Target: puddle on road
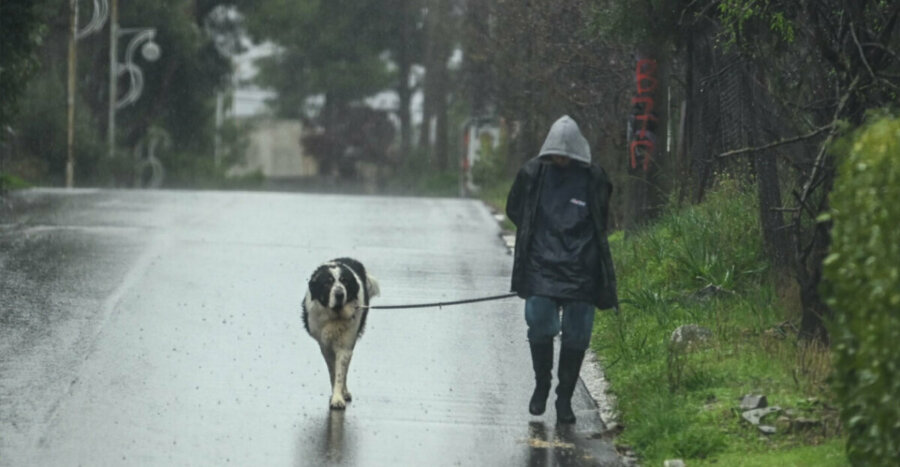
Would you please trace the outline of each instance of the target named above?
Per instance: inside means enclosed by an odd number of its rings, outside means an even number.
[[[537,439],[532,438],[525,441],[529,446],[533,448],[544,449],[574,449],[576,444],[572,443],[565,442],[558,440],[549,440]]]

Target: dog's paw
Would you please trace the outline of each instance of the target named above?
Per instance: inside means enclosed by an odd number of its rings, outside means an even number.
[[[346,407],[346,403],[345,399],[337,395],[331,397],[330,408],[333,410],[344,410]]]
[[[343,396],[344,400],[348,403],[352,401],[352,396],[350,392],[345,389],[343,392]]]

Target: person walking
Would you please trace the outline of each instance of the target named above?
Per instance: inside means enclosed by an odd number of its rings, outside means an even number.
[[[592,164],[589,145],[573,118],[564,115],[553,124],[537,156],[524,164],[519,171],[507,198],[507,216],[517,227],[511,290],[525,300],[525,316],[535,378],[535,388],[529,404],[530,414],[544,414],[552,380],[554,337],[562,331],[555,404],[558,423],[572,424],[577,420],[570,404],[585,353],[589,345],[596,306],[601,309],[618,308],[615,273],[606,234],[609,202],[612,186],[604,170]]]

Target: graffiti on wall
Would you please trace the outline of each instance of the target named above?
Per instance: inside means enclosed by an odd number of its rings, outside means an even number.
[[[658,119],[655,109],[655,103],[653,95],[659,84],[656,76],[658,68],[656,60],[650,59],[641,59],[637,61],[636,72],[636,80],[637,96],[631,99],[634,106],[634,113],[633,117],[635,126],[630,145],[630,164],[632,169],[637,169],[639,157],[644,171],[648,171],[656,148],[656,137],[655,130]]]

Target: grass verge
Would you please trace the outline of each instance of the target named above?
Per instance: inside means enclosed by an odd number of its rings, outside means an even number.
[[[504,179],[482,186],[477,196],[495,211],[505,215],[505,207],[507,197],[512,185],[513,179]],[[505,218],[501,223],[502,230],[510,231],[514,231],[515,227],[510,220]]]
[[[825,382],[831,370],[829,350],[805,346],[796,340],[795,324],[776,294],[775,280],[763,253],[754,190],[742,190],[732,183],[725,183],[713,192],[705,203],[683,209],[672,209],[650,228],[626,238],[619,232],[610,238],[618,274],[621,314],[598,313],[591,345],[601,360],[615,396],[624,430],[618,443],[629,445],[639,454],[644,465],[661,465],[665,459],[682,458],[690,465],[710,463],[721,465],[847,465],[832,397]],[[770,406],[779,406],[782,410],[763,419],[763,424],[776,426],[777,432],[767,436],[741,418],[740,397],[750,393],[766,395]],[[672,331],[684,324],[696,324],[711,331],[711,337],[684,350],[669,344]]]
[[[14,175],[0,172],[0,193],[7,190],[14,190],[27,188],[31,186],[28,182]]]

